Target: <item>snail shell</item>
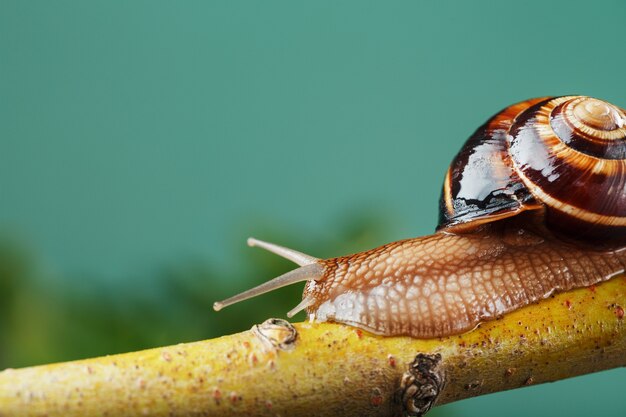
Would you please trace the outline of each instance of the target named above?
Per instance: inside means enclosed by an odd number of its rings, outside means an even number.
[[[233,303],[294,282],[307,281],[302,302],[287,315],[291,316],[304,308],[315,320],[345,323],[382,335],[408,335],[420,338],[442,337],[467,331],[484,322],[559,292],[602,282],[626,270],[626,113],[622,109],[600,100],[582,96],[568,96],[531,99],[508,107],[491,118],[470,137],[447,171],[440,201],[440,219],[436,234],[391,243],[375,249],[352,255],[322,260],[282,247],[253,239],[248,240],[250,245],[263,247],[298,263],[301,267],[251,290],[214,305],[216,310]]]
[[[440,205],[440,229],[455,231],[474,228],[479,224],[517,215],[521,211],[546,209],[546,225],[567,234],[576,229],[576,237],[615,238],[619,240],[626,236],[626,119],[622,110],[608,103],[593,98],[572,96],[529,100],[509,107],[496,115],[472,135],[452,163],[446,175]]]

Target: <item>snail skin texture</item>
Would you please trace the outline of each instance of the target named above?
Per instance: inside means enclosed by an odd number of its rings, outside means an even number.
[[[291,283],[306,281],[302,302],[288,313],[289,318],[304,308],[313,320],[344,323],[381,335],[407,335],[418,338],[440,337],[465,332],[486,321],[563,291],[599,283],[625,271],[626,258],[626,114],[624,110],[600,100],[582,96],[536,98],[515,104],[496,114],[472,135],[450,165],[445,178],[440,203],[440,219],[436,234],[391,243],[362,253],[322,260],[270,243],[249,239],[249,245],[262,247],[297,263],[301,267],[250,290],[214,305],[215,310]]]

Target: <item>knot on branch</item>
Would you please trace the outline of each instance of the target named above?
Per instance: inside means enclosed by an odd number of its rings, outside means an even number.
[[[294,348],[297,337],[297,331],[293,325],[286,320],[275,318],[270,318],[262,323],[253,326],[252,331],[264,344],[268,348],[274,350],[290,350]]]
[[[396,393],[395,398],[396,403],[400,408],[398,415],[410,417],[419,417],[427,413],[436,401],[445,384],[444,374],[439,365],[441,361],[441,354],[428,355],[419,353],[403,375],[401,380],[400,387]]]

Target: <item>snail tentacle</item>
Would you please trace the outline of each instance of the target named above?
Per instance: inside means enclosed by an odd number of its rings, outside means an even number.
[[[222,301],[215,302],[213,306],[215,311],[219,311],[223,308],[236,303],[274,290],[295,283],[311,280],[318,280],[325,274],[324,266],[318,263],[314,263],[297,268],[258,286],[248,290]]]
[[[259,247],[291,261],[301,266],[317,263],[320,259],[314,257],[295,250],[271,243],[263,241],[250,237],[247,241],[248,246],[253,247]]]
[[[314,304],[315,300],[314,298],[310,297],[306,297],[292,309],[287,313],[287,318],[291,318],[301,311],[305,309]]]

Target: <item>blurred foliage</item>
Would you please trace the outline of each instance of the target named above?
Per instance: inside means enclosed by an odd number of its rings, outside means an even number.
[[[241,241],[241,251],[233,255],[232,270],[218,271],[209,259],[186,260],[164,267],[148,279],[132,277],[109,284],[89,276],[57,276],[41,267],[42,262],[19,242],[4,238],[0,243],[0,368],[25,366],[97,356],[209,338],[245,330],[271,316],[282,317],[301,299],[302,285],[294,285],[228,308],[217,314],[212,309],[212,303],[279,275],[294,267],[291,263],[259,249],[248,249]],[[258,237],[308,252],[319,257],[336,256],[381,245],[388,229],[379,214],[366,213],[346,216],[338,221],[333,234],[316,241],[307,236],[273,230],[256,230]],[[293,320],[304,319],[304,312]]]

